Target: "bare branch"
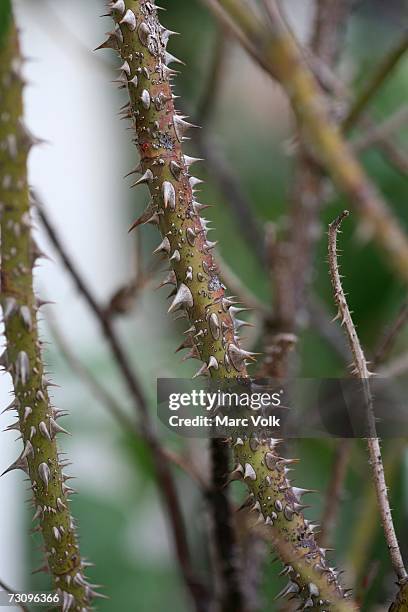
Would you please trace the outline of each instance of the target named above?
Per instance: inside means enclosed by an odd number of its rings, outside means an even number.
[[[398,130],[408,123],[408,105],[404,105],[402,108],[398,109],[395,113],[378,125],[370,121],[370,125],[364,133],[351,142],[355,152],[359,153],[375,145],[383,143],[385,141],[389,141],[389,137],[393,135]]]

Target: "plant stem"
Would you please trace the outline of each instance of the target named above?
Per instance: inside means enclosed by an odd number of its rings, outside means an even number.
[[[46,560],[45,569],[49,569],[61,598],[63,610],[88,610],[95,592],[84,576],[85,564],[80,555],[73,518],[70,513],[68,496],[73,490],[66,483],[68,477],[62,472],[63,466],[59,458],[56,437],[59,432],[68,433],[57,423],[62,411],[52,408],[48,392],[49,381],[45,377],[37,325],[38,304],[33,291],[33,267],[40,254],[31,236],[30,206],[27,179],[27,159],[29,151],[35,141],[23,124],[23,112],[21,67],[22,63],[15,23],[11,22],[9,30],[2,40],[0,56],[0,93],[1,109],[0,136],[0,165],[2,172],[0,187],[1,247],[1,297],[7,346],[2,362],[13,379],[15,398],[9,409],[17,412],[18,419],[10,428],[20,432],[24,447],[20,456],[6,471],[21,469],[29,476],[34,501],[35,513],[44,541]]]
[[[329,226],[329,266],[334,296],[338,309],[338,317],[344,327],[353,356],[354,374],[363,381],[370,435],[367,442],[373,477],[384,533],[393,567],[400,584],[407,581],[407,575],[395,531],[390,508],[379,441],[376,435],[372,399],[369,382],[370,373],[368,369],[366,359],[357,334],[342,286],[337,257],[337,237],[342,221],[349,215],[348,211],[343,211]]]
[[[174,72],[168,65],[175,60],[165,49],[170,32],[159,24],[154,4],[145,0],[128,0],[109,5],[117,27],[104,45],[118,49],[123,63],[119,85],[129,90],[130,102],[126,112],[135,127],[135,134],[141,157],[140,167],[141,177],[134,185],[147,184],[152,199],[144,218],[158,226],[163,239],[156,251],[169,258],[172,269],[168,282],[176,287],[169,312],[180,311],[189,320],[188,339],[196,353],[204,363],[197,374],[209,374],[217,379],[239,379],[247,377],[246,362],[254,356],[240,347],[237,338],[236,310],[233,300],[227,298],[211,253],[214,244],[208,240],[205,220],[199,215],[204,206],[194,199],[195,178],[190,175],[189,169],[194,161],[183,153],[182,142],[189,123],[175,111],[170,80]],[[327,567],[324,551],[317,546],[311,527],[302,514],[301,495],[304,491],[292,487],[286,475],[286,461],[276,454],[277,441],[236,439],[234,446],[236,469],[233,474],[246,482],[261,521],[269,525],[270,533],[286,543],[279,548],[290,581],[286,594],[296,594],[304,602],[322,608],[324,599],[329,601],[333,611],[353,610],[354,606],[345,596],[334,572]],[[296,558],[295,567],[290,563]]]

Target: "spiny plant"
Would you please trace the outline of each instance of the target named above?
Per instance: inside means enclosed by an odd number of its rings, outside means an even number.
[[[178,60],[167,51],[167,43],[173,33],[159,23],[155,3],[145,0],[118,0],[107,5],[116,27],[100,47],[118,50],[122,63],[118,86],[128,90],[130,100],[121,111],[135,127],[135,139],[140,155],[140,162],[133,172],[141,175],[132,186],[145,185],[149,188],[151,200],[147,208],[134,223],[131,229],[147,223],[156,225],[161,234],[161,241],[154,253],[164,254],[169,260],[170,270],[162,284],[174,287],[169,311],[189,320],[183,347],[190,349],[190,355],[203,361],[196,375],[207,375],[220,380],[247,379],[247,361],[254,360],[254,354],[244,350],[239,344],[238,331],[246,323],[236,317],[241,310],[232,298],[227,297],[212,252],[216,243],[208,239],[208,221],[200,215],[207,206],[196,200],[196,187],[201,181],[190,173],[191,166],[198,160],[185,154],[182,147],[186,132],[192,125],[175,110],[171,79],[176,73],[169,65]],[[259,522],[265,526],[283,563],[289,582],[280,595],[300,598],[302,608],[339,611],[354,609],[334,570],[328,566],[325,550],[319,547],[314,535],[315,526],[305,519],[301,499],[307,490],[292,486],[288,478],[288,465],[293,462],[278,455],[277,448],[280,441],[253,437],[246,439],[237,438],[232,441],[236,465],[230,477],[243,479],[248,487],[251,506],[259,514]]]
[[[48,388],[51,383],[46,378],[37,324],[37,314],[42,302],[35,297],[33,289],[33,267],[41,253],[33,239],[31,230],[30,197],[27,179],[27,158],[31,148],[36,141],[24,124],[22,95],[24,82],[21,72],[23,62],[19,47],[18,34],[13,18],[10,4],[2,2],[2,29],[0,47],[0,165],[1,171],[0,194],[1,244],[1,298],[6,340],[6,347],[0,363],[12,377],[15,397],[5,411],[17,412],[17,420],[6,429],[19,432],[23,445],[21,454],[4,473],[21,470],[28,475],[35,509],[34,520],[38,520],[36,531],[40,531],[43,538],[46,562],[42,569],[51,573],[64,610],[88,611],[95,593],[83,574],[87,564],[81,556],[77,540],[75,524],[70,512],[68,496],[74,491],[67,483],[69,477],[63,472],[66,462],[61,460],[56,441],[57,433],[68,433],[58,422],[64,413],[51,405]]]

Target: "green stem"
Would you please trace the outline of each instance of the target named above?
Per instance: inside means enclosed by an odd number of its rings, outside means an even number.
[[[22,469],[30,478],[38,528],[43,535],[47,567],[61,596],[63,610],[88,610],[94,593],[84,576],[85,564],[81,558],[73,520],[70,513],[68,496],[72,490],[66,483],[68,477],[63,473],[56,442],[56,434],[66,431],[57,422],[62,413],[51,406],[47,388],[50,383],[45,378],[37,327],[38,304],[34,295],[32,268],[40,254],[31,236],[30,206],[27,179],[27,156],[34,141],[22,123],[23,109],[22,95],[23,83],[20,73],[22,61],[20,56],[17,32],[13,21],[3,39],[0,54],[0,166],[1,170],[0,185],[1,249],[1,303],[3,311],[7,348],[3,356],[2,363],[13,379],[15,398],[8,410],[17,412],[17,421],[8,428],[20,431],[24,447],[22,454],[6,471]]]
[[[195,178],[188,172],[194,160],[183,153],[182,142],[189,124],[175,111],[171,83],[174,72],[168,65],[175,60],[166,50],[167,41],[171,33],[160,25],[154,3],[146,0],[119,0],[109,4],[117,27],[102,46],[118,49],[123,63],[121,76],[118,80],[120,86],[129,90],[130,102],[124,112],[134,124],[141,160],[138,169],[142,175],[135,184],[147,184],[152,201],[136,223],[152,223],[158,226],[162,240],[156,251],[169,258],[171,269],[167,282],[175,287],[169,312],[178,311],[189,320],[185,346],[204,362],[197,374],[209,374],[215,378],[232,380],[247,377],[246,362],[254,357],[239,346],[237,331],[242,322],[236,319],[237,310],[232,299],[226,297],[211,251],[214,244],[207,239],[206,221],[199,215],[204,207],[194,197]],[[290,579],[286,594],[296,594],[308,606],[336,611],[353,610],[354,606],[345,597],[336,575],[327,565],[324,550],[319,549],[313,534],[313,527],[304,519],[300,497],[305,491],[292,487],[287,477],[287,461],[278,456],[275,441],[237,440],[234,445],[236,468],[233,474],[246,482],[261,522],[265,524],[286,567],[285,571]]]

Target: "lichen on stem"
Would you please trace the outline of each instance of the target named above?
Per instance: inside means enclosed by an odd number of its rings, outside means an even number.
[[[181,144],[190,124],[175,111],[171,80],[174,73],[169,64],[178,61],[166,49],[171,32],[159,24],[155,3],[144,0],[118,0],[108,4],[116,26],[102,47],[118,49],[122,63],[118,85],[128,90],[130,101],[123,112],[132,122],[141,160],[135,171],[141,175],[133,185],[145,184],[150,189],[151,201],[147,209],[137,220],[137,224],[151,223],[157,226],[161,234],[161,242],[155,251],[168,258],[171,268],[165,282],[174,288],[169,313],[175,312],[189,321],[184,346],[189,349],[191,357],[198,357],[203,363],[196,374],[231,380],[247,377],[246,363],[255,356],[239,347],[238,331],[245,323],[237,318],[240,309],[226,294],[211,251],[215,244],[207,238],[207,221],[200,216],[206,207],[195,199],[195,187],[200,181],[190,174],[190,168],[196,160],[184,154]],[[337,611],[353,610],[354,606],[345,596],[336,574],[327,565],[324,550],[319,548],[313,534],[313,526],[303,517],[301,497],[306,491],[292,486],[287,477],[287,465],[292,462],[277,455],[277,440],[236,440],[234,446],[236,465],[233,475],[245,481],[260,521],[268,528],[284,563],[290,583],[283,594],[298,596],[306,606]]]
[[[6,349],[2,357],[2,365],[12,377],[15,397],[7,409],[17,413],[17,420],[7,429],[19,431],[24,448],[19,457],[4,473],[17,469],[23,471],[29,476],[38,527],[43,536],[46,560],[44,570],[49,571],[60,594],[63,610],[87,611],[96,592],[84,576],[86,564],[80,555],[74,520],[70,513],[68,497],[73,490],[67,483],[69,477],[63,472],[64,464],[59,457],[56,439],[57,434],[68,432],[58,423],[63,412],[52,407],[48,392],[49,382],[45,375],[37,324],[37,312],[40,304],[33,292],[33,268],[40,253],[31,235],[30,203],[27,179],[27,157],[35,140],[24,125],[22,93],[23,87],[22,64],[16,27],[11,17],[9,27],[3,34],[0,45],[0,169],[1,269],[1,298],[6,340]]]

